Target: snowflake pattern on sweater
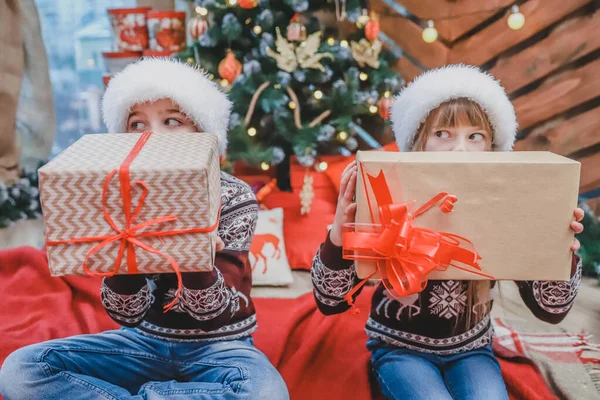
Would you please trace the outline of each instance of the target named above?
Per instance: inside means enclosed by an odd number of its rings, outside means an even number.
[[[373,294],[370,316],[367,321],[366,331],[369,336],[389,344],[411,349],[417,351],[442,355],[454,354],[483,347],[493,342],[493,331],[490,314],[493,303],[493,295],[496,282],[491,280],[487,297],[483,295],[471,309],[471,313],[467,312],[468,301],[467,297],[468,281],[437,281],[431,280],[422,292],[398,299],[392,297],[380,283]],[[341,248],[333,245],[328,237],[321,246],[314,259],[311,272],[315,299],[321,312],[327,315],[337,314],[347,311],[350,307],[344,298],[360,281],[357,277],[353,261],[343,260]],[[558,323],[564,318],[572,306],[581,282],[581,261],[574,255],[571,281],[563,282],[529,281],[517,283],[521,297],[530,310],[540,319],[552,323]],[[467,320],[470,313],[476,317]],[[359,289],[354,296],[361,294]]]

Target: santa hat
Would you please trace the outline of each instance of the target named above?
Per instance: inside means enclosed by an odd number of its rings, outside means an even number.
[[[450,65],[441,68],[430,70],[420,75],[404,89],[395,99],[392,106],[391,115],[396,141],[401,151],[411,151],[418,130],[431,111],[435,109],[443,103],[453,99],[466,98],[478,104],[486,113],[490,121],[493,131],[494,149],[500,151],[508,151],[512,150],[518,127],[514,108],[501,85],[495,78],[475,67],[464,65]]]
[[[103,119],[110,133],[126,132],[126,125],[130,110],[136,104],[163,99],[171,99],[187,117],[191,119],[200,130],[217,136],[220,154],[224,155],[227,145],[227,131],[232,105],[227,96],[203,73],[188,64],[171,59],[147,58],[130,65],[111,79],[103,98],[102,105]]]

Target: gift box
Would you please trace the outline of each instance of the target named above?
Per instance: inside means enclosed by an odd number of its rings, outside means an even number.
[[[180,52],[186,49],[186,14],[182,11],[149,11],[147,14],[147,20],[150,42],[150,50],[163,52],[167,51],[174,52]]]
[[[357,260],[357,271],[360,278],[380,278],[421,285],[423,274],[431,279],[563,280],[569,280],[571,270],[573,233],[569,227],[577,204],[580,163],[548,152],[413,152],[407,153],[360,151],[357,156],[359,167],[357,186],[357,224],[347,226],[344,235],[344,253],[346,258]]]
[[[107,74],[114,75],[120,72],[128,65],[140,60],[142,56],[142,52],[102,52],[102,54]]]
[[[148,7],[137,7],[135,8],[125,8],[111,9],[107,10],[108,16],[113,30],[114,42],[114,47],[116,51],[127,52],[140,52],[148,47],[149,37],[146,19],[146,14],[152,8]]]
[[[135,273],[171,273],[175,271],[207,271],[213,269],[221,195],[217,139],[214,135],[195,133],[159,134],[142,133],[85,135],[39,170],[40,193],[45,226],[45,234],[49,265],[52,276],[89,274],[104,275]]]

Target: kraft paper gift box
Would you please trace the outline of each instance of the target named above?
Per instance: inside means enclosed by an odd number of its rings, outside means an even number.
[[[176,262],[180,271],[194,272],[212,270],[214,261],[221,194],[217,139],[214,135],[198,133],[154,134],[126,133],[85,135],[39,170],[40,193],[45,226],[45,234],[50,271],[52,275],[86,275],[82,265],[85,259],[88,268],[93,274],[160,273],[175,272],[169,256]],[[125,197],[130,197],[129,231],[127,225]],[[121,246],[124,254],[117,266]],[[112,172],[107,188],[103,188]],[[95,246],[107,245],[95,251]],[[126,169],[128,156],[131,165]]]
[[[569,280],[572,257],[571,247],[574,235],[569,226],[574,219],[573,213],[577,205],[580,169],[580,163],[548,152],[374,152],[358,152],[359,167],[356,198],[358,203],[356,220],[359,231],[373,229],[368,224],[381,222],[375,193],[371,183],[381,172],[385,178],[391,198],[388,202],[397,203],[414,201],[412,213],[440,193],[445,192],[456,197],[456,202],[445,200],[453,210],[445,214],[438,206],[444,207],[443,201],[414,219],[413,226],[458,235],[471,241],[480,257],[478,264],[486,277],[472,272],[474,268],[466,267],[467,271],[450,266],[444,271],[435,270],[429,275],[430,279],[450,280],[455,279],[541,280]],[[374,278],[379,278],[375,261],[357,260],[358,277],[365,279],[375,272]],[[370,217],[369,200],[375,221]],[[379,188],[379,198],[386,198]],[[357,256],[359,252],[349,252]]]

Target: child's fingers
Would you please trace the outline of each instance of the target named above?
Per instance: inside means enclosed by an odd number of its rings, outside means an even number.
[[[342,181],[344,177],[351,175],[351,171],[354,166],[356,165],[355,162],[350,162],[345,168],[342,173]]]
[[[344,201],[349,202],[353,201],[355,190],[356,178],[357,174],[355,170],[351,176],[349,181],[347,184],[344,194]]]
[[[346,208],[345,213],[346,218],[353,221],[355,220],[355,216],[357,208],[357,204],[356,203],[352,203]]]
[[[219,252],[225,249],[225,245],[223,241],[220,237],[217,237],[216,246],[216,251]]]
[[[579,234],[583,232],[584,228],[584,226],[579,222],[573,221],[570,226],[570,227],[574,232],[575,234]]]
[[[571,250],[575,252],[576,251],[578,251],[580,247],[580,243],[578,239],[574,239],[573,246],[572,244]]]
[[[349,179],[351,178],[351,174],[344,173],[342,176],[340,184],[340,197],[343,197],[345,193],[348,183]]]
[[[575,212],[574,210],[574,215],[576,219],[576,221],[580,222],[584,217],[584,210],[580,208],[576,208]]]

